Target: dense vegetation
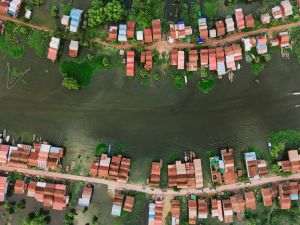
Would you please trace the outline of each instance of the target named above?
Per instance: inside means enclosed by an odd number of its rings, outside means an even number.
[[[297,58],[299,63],[300,63],[300,27],[296,27],[292,29],[291,30],[291,37],[293,44],[293,51]]]

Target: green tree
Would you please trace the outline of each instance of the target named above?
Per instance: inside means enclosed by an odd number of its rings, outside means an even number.
[[[64,225],[73,225],[73,222],[76,214],[76,210],[74,209],[72,209],[66,213],[64,217]]]
[[[205,1],[204,2],[204,8],[205,14],[206,14],[208,18],[212,18],[216,17],[218,10],[218,1],[216,0],[207,0]]]
[[[41,208],[38,212],[30,213],[27,217],[22,224],[23,225],[44,225],[48,224],[50,218],[48,212],[44,211]]]
[[[259,76],[264,69],[264,64],[262,63],[252,63],[251,65],[251,69],[255,76]]]
[[[95,154],[97,157],[101,155],[101,154],[106,152],[108,147],[107,144],[103,143],[101,143],[97,145],[95,152]]]
[[[199,81],[198,82],[198,87],[199,91],[200,91],[205,94],[207,94],[214,88],[215,84],[215,79],[213,77],[209,77],[209,78],[202,79]]]
[[[58,9],[57,5],[52,5],[50,11],[50,15],[55,18],[56,17],[58,16]]]
[[[116,0],[112,0],[112,1],[107,3],[104,8],[104,10],[106,21],[111,22],[118,22],[120,20],[124,13],[124,10],[120,1]]]
[[[105,18],[104,9],[102,8],[90,8],[88,11],[88,18],[87,22],[89,27],[95,27],[100,25],[104,23],[105,22]]]
[[[74,78],[66,77],[63,80],[63,87],[64,87],[69,90],[78,90],[80,89],[80,85],[78,83]]]
[[[42,6],[40,5],[44,4],[44,0],[31,0],[29,1],[32,5],[37,6]]]

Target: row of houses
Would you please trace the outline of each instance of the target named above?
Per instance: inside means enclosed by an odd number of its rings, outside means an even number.
[[[22,168],[34,167],[45,170],[55,170],[59,168],[62,159],[64,154],[64,149],[60,147],[56,147],[45,143],[39,144],[41,143],[34,143],[33,147],[32,145],[19,144],[16,146],[8,145],[4,144],[0,144],[0,164],[5,164],[9,166],[17,167]]]
[[[14,187],[14,190],[15,194],[24,194],[26,193],[28,197],[32,197],[36,199],[38,202],[42,203],[44,207],[49,208],[51,208],[55,210],[61,210],[59,211],[66,209],[67,206],[69,202],[69,197],[67,194],[67,186],[63,184],[56,184],[44,182],[36,182],[32,181],[28,184],[22,180],[16,180]]]
[[[126,42],[130,39],[134,39],[136,33],[136,39],[137,41],[141,41],[147,44],[151,43],[154,41],[160,41],[162,38],[161,26],[161,22],[160,19],[154,19],[156,20],[152,20],[152,24],[151,28],[146,28],[143,30],[137,30],[136,32],[136,25],[135,21],[129,21],[125,24],[120,24],[117,26],[114,25],[109,27],[107,40],[110,41]]]
[[[197,224],[197,221],[200,220],[206,219],[210,216],[217,219],[222,222],[227,223],[232,223],[235,215],[240,221],[246,209],[256,210],[256,198],[254,192],[248,190],[248,192],[236,194],[232,195],[230,198],[224,199],[210,198],[212,199],[200,198],[196,196],[192,196],[188,201],[188,220],[191,225]]]
[[[90,175],[94,177],[99,177],[119,181],[117,182],[127,183],[129,176],[131,161],[129,158],[124,157],[121,155],[114,156],[110,157],[106,154],[102,154],[91,166],[90,169]]]
[[[57,60],[61,42],[60,38],[52,37],[50,41],[48,49],[48,53],[47,58],[53,62],[54,62]],[[68,53],[69,57],[71,57],[73,58],[78,56],[79,46],[79,41],[77,41],[71,40],[69,45],[69,49]]]
[[[183,162],[179,160],[174,163],[175,164],[169,164],[168,167],[168,187],[171,188],[189,188],[196,189],[203,188],[203,181],[202,164],[201,159],[197,158],[194,155],[188,158]]]
[[[114,216],[118,217],[121,216],[122,212],[123,211],[131,213],[133,210],[135,202],[135,198],[132,196],[128,195],[124,196],[125,195],[118,191],[117,190],[114,194],[114,196],[112,206],[111,215]]]

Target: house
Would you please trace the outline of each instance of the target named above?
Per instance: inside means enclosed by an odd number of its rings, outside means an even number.
[[[264,206],[268,207],[272,206],[273,202],[272,195],[272,189],[270,188],[262,188],[261,191],[262,196],[263,200],[263,202]]]
[[[189,199],[188,202],[188,220],[190,225],[195,225],[197,221],[197,201],[192,199]]]
[[[9,6],[9,2],[5,1],[0,1],[0,14],[3,15],[7,15]]]
[[[217,66],[217,72],[218,76],[222,76],[226,74],[225,59],[225,55],[224,48],[222,47],[217,47],[216,50]]]
[[[185,55],[184,51],[180,50],[178,52],[178,56],[177,69],[179,70],[183,70],[185,65]]]
[[[235,9],[235,17],[237,28],[237,29],[241,31],[242,30],[245,28],[245,20],[243,10],[242,8],[237,8],[239,9]]]
[[[66,15],[63,15],[61,19],[61,23],[64,27],[68,27],[70,22],[70,16]]]
[[[217,217],[220,222],[222,222],[224,219],[223,214],[223,210],[222,201],[220,200],[215,199],[211,199],[211,216],[213,217]]]
[[[8,182],[7,177],[1,176],[0,177],[0,202],[4,202],[5,201],[8,187]]]
[[[26,192],[27,188],[27,184],[22,180],[18,180],[20,179],[16,180],[14,187],[14,193],[17,194],[24,194]]]
[[[170,55],[169,59],[170,57],[170,64],[173,66],[177,66],[178,62],[178,50],[174,49],[172,49]]]
[[[135,61],[134,56],[135,58],[135,52],[131,50],[129,51],[127,51],[126,69],[126,76],[133,77],[135,74]]]
[[[287,172],[297,173],[300,172],[300,159],[299,155],[298,150],[289,150],[288,153],[288,160],[283,161],[279,161],[278,164],[281,167],[282,171]]]
[[[147,44],[152,43],[153,39],[152,38],[152,30],[150,28],[146,28],[145,30],[144,28],[144,42]]]
[[[299,199],[299,186],[298,182],[294,181],[290,181],[288,184],[288,194],[290,195],[290,199],[293,201],[298,201]]]
[[[84,10],[76,9],[72,9],[70,13],[70,32],[77,32],[79,28],[80,24],[83,11]]]
[[[282,12],[283,16],[286,17],[293,15],[293,8],[289,0],[284,0],[282,1],[281,1],[280,5]]]
[[[234,158],[233,149],[223,149],[222,151],[221,149],[222,160],[224,163],[224,172],[223,177],[225,185],[226,184],[232,184],[236,182],[236,177],[234,163]]]
[[[244,46],[244,51],[247,52],[252,50],[252,48],[256,46],[256,39],[251,37],[247,37],[249,38],[243,38],[241,39]]]
[[[245,192],[245,203],[246,209],[256,210],[256,200],[255,195],[253,191],[247,191],[249,192]]]
[[[236,194],[232,196],[231,195],[230,200],[232,207],[233,212],[237,214],[239,218],[241,215],[241,214],[245,212],[246,206],[245,200],[242,194]]]
[[[262,14],[260,18],[262,24],[269,24],[271,21],[271,17],[269,13],[264,13],[266,14]]]
[[[153,41],[160,41],[162,37],[161,32],[161,23],[160,19],[154,19],[156,20],[152,20],[152,25],[153,37]]]
[[[208,67],[209,63],[209,53],[208,49],[200,49],[200,63],[201,67]]]
[[[250,29],[255,28],[255,22],[254,18],[252,14],[248,14],[250,15],[246,15],[245,20],[245,22],[246,28]]]
[[[109,26],[108,37],[108,41],[116,41],[118,36],[118,27],[116,26]]]
[[[198,63],[198,55],[197,50],[190,50],[189,53],[189,60],[187,64],[187,71],[197,71]]]
[[[112,206],[111,215],[114,216],[118,217],[121,216],[122,208],[123,207],[124,195],[122,194],[118,191],[116,191],[114,195],[113,202]]]
[[[225,34],[225,25],[223,21],[221,20],[220,20],[215,23],[215,24],[217,32],[217,35],[218,37],[226,35]]]
[[[209,32],[209,37],[212,38],[216,38],[217,37],[217,33],[216,29],[210,29]]]
[[[178,200],[173,199],[172,201],[171,199],[171,225],[179,225],[180,221],[180,201]]]
[[[263,160],[257,160],[255,152],[248,152],[244,154],[245,158],[247,173],[247,174],[250,179],[257,179],[261,176],[265,175],[269,172],[267,170],[267,165],[265,161]]]
[[[57,58],[58,54],[58,52],[60,44],[60,38],[52,37],[50,42],[49,45],[48,52],[48,56],[47,58],[51,60],[53,62],[55,62]]]
[[[135,27],[136,25],[135,21],[127,21],[127,38],[130,39],[134,38],[135,31]]]
[[[235,30],[235,25],[232,17],[227,17],[225,20],[226,27],[226,31],[229,33],[230,32],[234,32]]]
[[[30,20],[32,15],[32,10],[26,9],[25,8],[25,13],[24,18],[28,20]]]
[[[272,15],[275,20],[280,19],[283,17],[282,11],[280,6],[276,6],[272,8]]]
[[[278,38],[280,47],[283,48],[290,47],[290,40],[289,33],[287,32],[281,32],[280,34],[279,32]]]
[[[70,40],[72,41],[70,41],[69,50],[69,56],[72,57],[77,57],[78,55],[79,45],[79,41]]]
[[[153,202],[149,203],[148,220],[148,225],[162,225],[163,223],[163,201],[159,199],[158,199]]]
[[[212,71],[216,71],[217,69],[216,53],[216,50],[214,49],[210,49],[208,50],[209,56],[209,70]]]
[[[279,195],[279,204],[281,209],[290,209],[291,207],[291,202],[290,193],[289,184],[288,182],[286,183],[282,183],[278,185]],[[298,188],[297,186],[296,193],[298,196]],[[298,184],[297,185],[298,187]]]
[[[159,187],[160,185],[161,166],[161,162],[152,162],[151,167],[151,171],[149,181],[149,185]]]
[[[148,216],[148,225],[154,225],[155,223],[155,203],[149,203]]]
[[[21,5],[23,1],[21,0],[14,0],[10,1],[8,9],[8,12],[7,13],[11,16],[16,18],[18,15],[20,11]]]
[[[203,41],[204,39],[204,41],[208,39],[208,32],[207,19],[205,18],[199,18],[198,21],[198,26],[200,37]]]
[[[152,52],[148,50],[141,53],[141,55],[140,62],[145,64],[144,66],[145,70],[149,71],[151,70],[153,65],[152,58]]]
[[[233,211],[231,201],[229,199],[226,199],[222,200],[223,209],[224,219],[224,223],[232,223],[233,221]]]
[[[261,55],[266,54],[268,51],[267,40],[267,36],[265,35],[261,35],[257,37],[257,41],[256,48],[258,54]]]
[[[132,212],[134,207],[135,201],[135,197],[127,195],[125,198],[123,210],[130,213],[131,212]]]
[[[198,219],[207,219],[208,217],[208,204],[206,200],[204,199],[198,199]]]
[[[9,145],[1,144],[0,145],[0,164],[5,164],[7,163],[10,146]]]
[[[89,207],[93,191],[93,187],[90,185],[86,185],[83,189],[82,194],[78,201],[78,206],[83,207]]]
[[[127,25],[125,24],[119,24],[119,28],[118,31],[119,29],[118,37],[118,41],[121,42],[127,42]]]

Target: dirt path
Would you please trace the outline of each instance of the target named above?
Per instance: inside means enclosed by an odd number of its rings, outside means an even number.
[[[183,189],[179,191],[176,191],[172,189],[168,189],[152,188],[147,185],[139,184],[127,183],[127,184],[105,179],[90,177],[81,176],[63,173],[45,171],[41,170],[33,169],[18,168],[4,165],[0,165],[0,171],[14,172],[13,171],[28,175],[35,176],[46,177],[54,179],[59,179],[77,181],[81,181],[89,183],[102,184],[107,185],[111,189],[129,190],[139,192],[145,193],[153,195],[159,195],[167,197],[178,196],[184,196],[189,194],[204,195],[214,195],[226,191],[236,191],[242,189],[253,187],[275,182],[280,182],[290,180],[296,180],[300,179],[300,173],[294,174],[287,177],[274,176],[270,176],[255,180],[250,183],[238,183],[230,185],[224,185],[220,186],[215,189],[205,188],[203,190],[193,189]]]

